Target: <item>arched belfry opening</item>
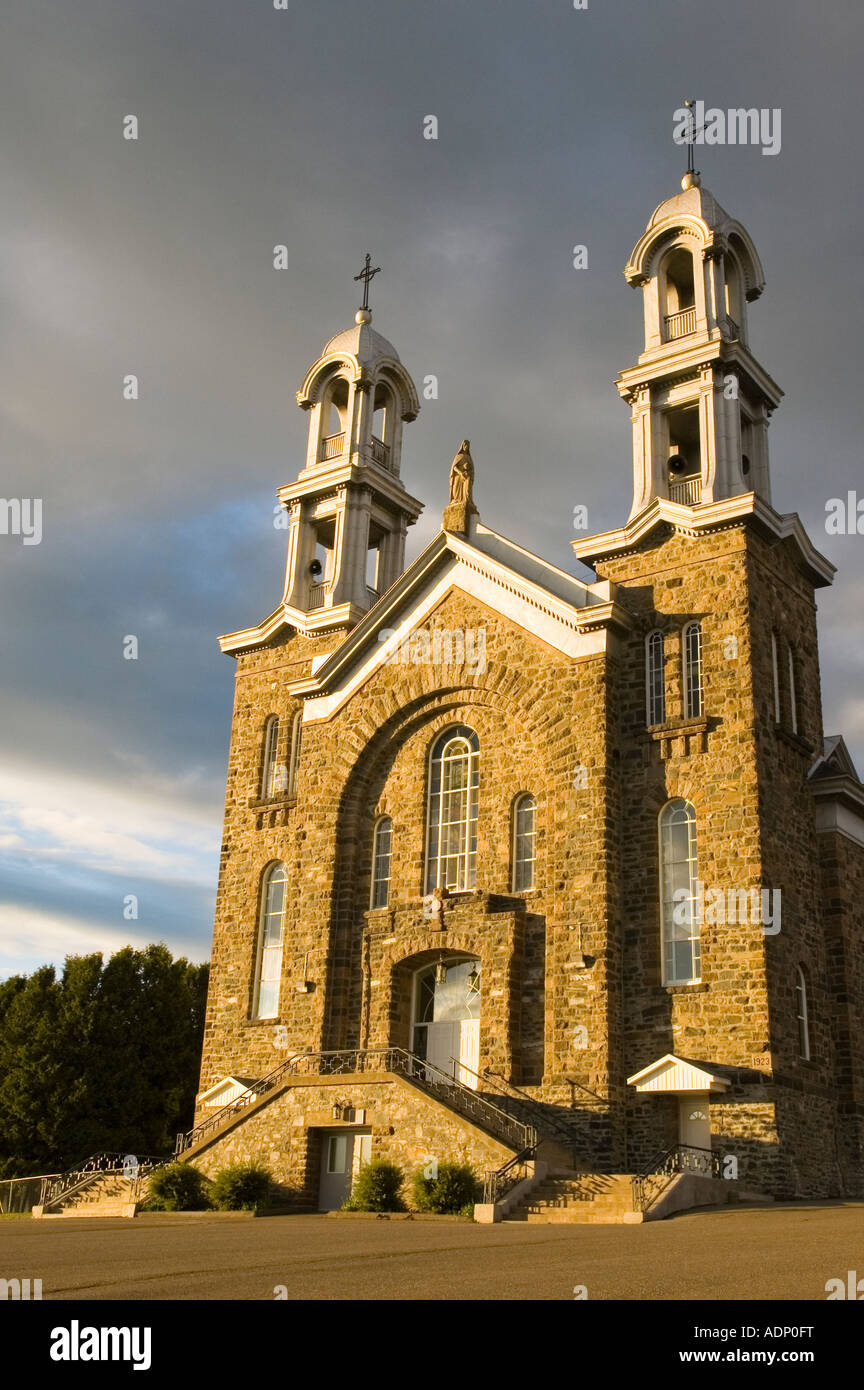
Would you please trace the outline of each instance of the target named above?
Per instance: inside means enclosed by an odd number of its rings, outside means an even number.
[[[669,341],[696,331],[696,304],[693,254],[686,247],[677,246],[665,257],[663,269],[663,283],[664,291],[663,318],[664,340]]]

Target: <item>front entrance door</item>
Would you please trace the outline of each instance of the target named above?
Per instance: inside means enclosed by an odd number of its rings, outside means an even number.
[[[708,1095],[694,1093],[679,1098],[679,1142],[683,1145],[710,1150],[711,1146],[711,1133]]]
[[[371,1148],[371,1132],[367,1130],[353,1130],[342,1128],[334,1131],[324,1131],[322,1135],[322,1153],[319,1195],[319,1211],[339,1210],[350,1195],[354,1180],[361,1166],[370,1160]]]
[[[440,962],[421,971],[417,977],[415,992],[413,1050],[415,1054],[467,1086],[476,1089],[478,1082],[481,990],[478,960],[463,958]]]

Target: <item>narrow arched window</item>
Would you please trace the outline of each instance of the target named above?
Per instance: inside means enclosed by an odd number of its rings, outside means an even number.
[[[266,871],[262,885],[260,918],[253,1017],[260,1019],[275,1018],[278,1014],[287,896],[287,873],[285,865],[281,862],[273,865]]]
[[[674,799],[664,807],[659,818],[660,900],[662,936],[663,982],[667,985],[698,982],[700,975],[700,916],[697,878],[698,874],[696,818],[694,807],[684,799]]]
[[[796,972],[796,1012],[798,1031],[798,1047],[799,1057],[804,1060],[810,1060],[809,1022],[807,984],[804,971],[799,967]]]
[[[535,886],[536,844],[536,801],[533,795],[526,793],[518,797],[513,807],[513,872],[512,876],[513,890],[518,893],[532,890]]]
[[[383,815],[376,821],[373,836],[371,908],[375,909],[388,906],[390,889],[392,854],[392,818]]]
[[[274,797],[284,789],[284,767],[280,762],[280,721],[278,716],[271,716],[267,721],[265,728],[261,789],[261,798],[268,799]]]
[[[798,734],[798,717],[795,654],[791,644],[787,644],[787,662],[790,728],[793,733]]]
[[[664,635],[661,631],[655,630],[649,634],[646,640],[646,721],[649,726],[664,723],[666,718],[665,661]]]
[[[291,728],[291,738],[290,755],[285,783],[287,792],[292,796],[296,795],[298,770],[300,757],[302,730],[302,711],[298,711],[295,715]]]
[[[685,715],[689,718],[699,717],[703,711],[703,658],[702,627],[700,622],[692,622],[684,628],[682,635],[684,685],[685,699]]]
[[[476,881],[476,855],[479,773],[479,742],[475,731],[460,725],[442,733],[433,745],[430,757],[427,850],[426,892],[432,892],[437,886],[453,891],[465,891],[474,888]]]
[[[778,644],[776,634],[772,631],[771,638],[771,648],[773,689],[774,723],[778,725],[781,721],[781,705],[778,652]]]

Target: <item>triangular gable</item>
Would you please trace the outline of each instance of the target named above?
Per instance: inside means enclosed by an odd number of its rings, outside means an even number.
[[[197,1096],[197,1104],[206,1108],[221,1108],[230,1104],[248,1091],[253,1082],[251,1079],[237,1078],[229,1075],[225,1077]]]
[[[825,736],[822,756],[817,759],[809,773],[810,778],[821,778],[841,776],[850,777],[856,781],[860,781],[858,774],[842,735]]]
[[[477,543],[443,532],[357,625],[310,679],[292,685],[293,693],[305,695],[304,722],[330,718],[381,666],[424,662],[421,645],[412,643],[412,633],[417,633],[452,590],[457,589],[473,597],[483,607],[510,620],[533,637],[574,660],[603,653],[608,646],[608,626],[629,627],[631,620],[612,598],[612,587],[606,580],[590,586],[544,562],[481,527],[477,528]],[[453,633],[447,640],[442,664],[449,665],[451,650],[464,651],[465,656],[452,661],[477,676],[485,671],[486,648],[479,649],[477,633]]]
[[[640,1092],[686,1093],[691,1092],[724,1091],[729,1088],[730,1080],[711,1071],[703,1064],[699,1064],[682,1059],[672,1054],[667,1054],[627,1079],[627,1084],[632,1085]]]

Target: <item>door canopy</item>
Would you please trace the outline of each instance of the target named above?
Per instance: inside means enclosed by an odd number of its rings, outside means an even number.
[[[680,1094],[725,1091],[729,1086],[729,1080],[711,1071],[704,1065],[684,1060],[672,1054],[668,1054],[627,1079],[627,1084],[634,1086],[638,1092],[658,1092]]]

